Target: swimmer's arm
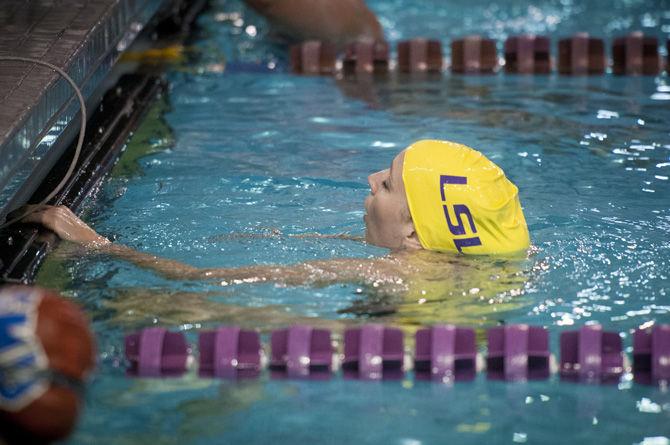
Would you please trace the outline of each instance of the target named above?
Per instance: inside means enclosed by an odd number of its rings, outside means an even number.
[[[171,260],[140,252],[125,246],[113,243],[108,239],[100,235],[77,216],[66,206],[27,205],[19,209],[14,213],[26,215],[20,221],[24,223],[33,223],[40,224],[57,234],[61,239],[85,246],[93,250],[112,254],[135,264],[140,267],[152,269],[159,274],[168,278],[179,278],[195,273],[196,268],[177,261]]]
[[[293,40],[303,41],[313,39],[332,42],[338,45],[357,40],[383,40],[383,30],[375,14],[368,8],[363,0],[244,0],[247,4],[263,15],[278,28],[281,33]]]
[[[83,245],[101,253],[108,253],[146,269],[150,269],[167,279],[188,280],[220,280],[230,284],[245,282],[275,282],[290,285],[308,284],[313,285],[325,285],[338,282],[366,282],[375,281],[376,276],[398,275],[402,273],[401,265],[392,257],[365,259],[348,258],[314,261],[290,265],[261,265],[233,268],[199,268],[176,261],[137,251],[129,247],[113,243],[96,232],[65,206],[43,206],[38,208],[29,206],[22,209],[23,212],[31,212],[21,220],[27,223],[38,223],[53,231],[62,239]]]
[[[301,285],[324,286],[336,283],[371,283],[376,281],[376,277],[387,277],[399,272],[392,258],[383,257],[370,259],[362,258],[342,258],[312,261],[288,265],[258,265],[235,268],[217,268],[197,269],[192,272],[191,279],[200,279],[221,280],[229,284],[261,282],[271,282],[289,285]]]
[[[365,242],[365,238],[363,236],[353,235],[347,233],[331,234],[310,233],[292,234],[284,235],[279,229],[274,229],[267,233],[235,233],[216,235],[209,238],[212,241],[244,239],[280,238],[283,236],[287,236],[290,238],[305,239],[309,238],[314,239],[336,239],[359,242]]]
[[[396,261],[392,257],[372,258],[343,258],[312,261],[288,265],[258,265],[228,268],[199,268],[176,261],[137,251],[126,246],[112,243],[94,246],[97,251],[110,254],[143,268],[152,270],[164,278],[175,280],[215,280],[224,285],[234,284],[272,282],[288,285],[301,285],[324,286],[336,283],[370,283],[387,280],[389,276],[398,277],[402,272]]]
[[[339,239],[343,240],[361,242],[365,242],[365,238],[361,236],[346,234],[348,233],[330,234],[308,233],[302,234],[293,234],[288,237],[304,239],[306,238],[329,239]]]
[[[382,281],[390,275],[396,276],[401,272],[395,261],[389,257],[368,259],[364,258],[344,258],[312,261],[288,265],[258,265],[228,268],[199,268],[176,261],[137,251],[126,246],[112,243],[93,246],[98,252],[110,254],[143,268],[152,270],[162,277],[173,280],[206,280],[219,281],[222,285],[267,282],[289,285],[301,285],[324,286],[336,283],[373,283],[378,276]]]

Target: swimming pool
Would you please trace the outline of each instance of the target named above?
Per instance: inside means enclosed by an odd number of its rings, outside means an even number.
[[[515,385],[487,381],[484,376],[450,388],[409,379],[376,383],[351,381],[335,377],[325,383],[262,379],[238,383],[199,379],[193,374],[170,380],[128,379],[122,361],[123,334],[155,323],[185,331],[193,344],[199,329],[229,322],[268,331],[298,321],[342,330],[343,326],[373,320],[400,326],[410,333],[418,326],[440,321],[486,327],[502,322],[547,325],[552,335],[552,351],[557,351],[558,332],[594,321],[626,334],[647,321],[669,322],[670,193],[670,91],[665,77],[457,76],[446,74],[438,79],[391,78],[377,81],[292,76],[285,72],[283,51],[267,43],[262,22],[233,2],[217,2],[200,20],[201,28],[193,43],[191,63],[173,67],[170,73],[169,110],[161,115],[160,103],[136,134],[124,159],[91,206],[87,220],[100,232],[134,248],[204,267],[296,262],[320,258],[384,255],[387,251],[347,240],[294,238],[287,235],[315,232],[361,234],[367,174],[386,167],[396,153],[414,140],[427,137],[451,139],[476,147],[500,165],[518,186],[535,248],[527,259],[511,261],[426,255],[417,257],[427,273],[395,286],[341,284],[319,288],[166,280],[115,259],[94,254],[78,260],[79,251],[64,245],[48,260],[38,280],[41,285],[56,287],[80,301],[91,315],[99,346],[99,368],[91,383],[81,424],[69,443],[306,443],[563,443],[568,442],[667,443],[670,436],[670,394],[626,381],[616,386],[575,385],[556,380]],[[567,0],[520,7],[509,1],[490,6],[482,2],[387,2],[369,2],[381,18],[391,41],[419,35],[444,39],[480,31],[500,40],[513,31],[548,33],[554,40],[582,29],[607,38],[641,27],[666,39],[670,32],[670,6],[659,3],[659,12],[639,1],[612,8],[607,1],[579,5]],[[153,151],[133,166],[136,150]],[[250,69],[249,64],[261,64],[268,73]],[[225,54],[230,68],[220,73]]]

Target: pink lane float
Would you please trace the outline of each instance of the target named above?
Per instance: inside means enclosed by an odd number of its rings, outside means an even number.
[[[551,74],[553,67],[550,38],[543,36],[528,35],[510,36],[504,43],[504,59],[499,59],[496,41],[485,36],[473,35],[451,41],[451,60],[444,59],[441,41],[436,39],[414,38],[397,42],[397,58],[395,62],[390,59],[388,42],[382,41],[363,41],[350,43],[341,54],[334,45],[317,41],[308,41],[292,46],[290,50],[290,66],[293,73],[305,75],[357,75],[386,74],[394,69],[399,73],[414,75],[442,73],[446,65],[453,73],[467,75],[492,74],[499,72],[500,65],[504,64],[504,72],[510,74]],[[659,75],[664,65],[660,52],[657,37],[646,36],[640,32],[634,32],[626,36],[614,39],[612,43],[611,60],[607,58],[605,40],[585,33],[578,33],[558,41],[557,48],[556,71],[562,75],[579,76],[604,74],[610,66],[614,75]],[[670,40],[665,45],[670,46]]]

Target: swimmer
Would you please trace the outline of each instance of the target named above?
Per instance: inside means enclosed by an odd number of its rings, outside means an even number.
[[[245,0],[247,4],[267,18],[280,35],[294,41],[319,40],[341,45],[358,40],[383,40],[383,33],[381,25],[374,14],[365,4],[363,0]]]
[[[406,286],[407,279],[419,275],[425,279],[426,251],[471,255],[514,255],[526,252],[531,242],[519,199],[517,187],[506,178],[502,170],[478,151],[457,143],[433,140],[424,140],[414,143],[395,157],[390,167],[369,176],[370,193],[365,201],[365,239],[368,243],[392,250],[388,255],[377,258],[340,258],[307,262],[291,265],[258,265],[234,268],[199,268],[173,260],[162,258],[114,243],[100,235],[64,206],[24,209],[19,211],[35,210],[22,220],[27,223],[39,223],[54,232],[62,239],[85,246],[94,251],[112,254],[170,279],[187,280],[217,280],[224,284],[271,282],[288,285],[324,285],[347,282],[394,288]],[[454,255],[443,255],[443,266]]]

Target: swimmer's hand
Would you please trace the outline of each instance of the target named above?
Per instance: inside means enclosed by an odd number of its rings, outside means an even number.
[[[62,239],[94,248],[99,252],[110,254],[144,268],[151,269],[161,276],[169,279],[184,280],[218,280],[224,285],[263,282],[273,282],[288,285],[326,285],[345,282],[369,283],[375,287],[388,284],[392,286],[403,285],[403,280],[397,281],[407,270],[407,266],[393,257],[371,259],[357,258],[345,258],[313,261],[291,265],[257,265],[234,268],[212,268],[202,269],[176,261],[137,251],[129,247],[113,243],[106,238],[98,234],[65,206],[32,206],[22,207],[14,213],[25,223],[37,223],[54,232]]]
[[[18,215],[25,214],[21,220],[24,223],[33,223],[40,224],[52,231],[62,239],[76,243],[95,247],[112,243],[106,238],[100,235],[85,223],[66,206],[28,205],[18,209],[13,213]]]

